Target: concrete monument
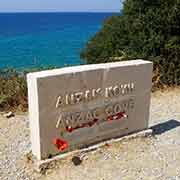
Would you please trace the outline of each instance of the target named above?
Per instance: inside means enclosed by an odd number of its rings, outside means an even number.
[[[143,130],[148,128],[150,97],[152,82],[152,70],[153,66],[151,62],[142,60],[134,60],[130,61],[120,62],[102,64],[86,65],[45,71],[27,74],[28,88],[29,112],[32,148],[33,153],[39,160],[44,159],[56,154],[63,153],[87,146],[93,143],[112,138]]]

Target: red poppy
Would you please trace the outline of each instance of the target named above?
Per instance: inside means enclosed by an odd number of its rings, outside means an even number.
[[[53,142],[53,143],[57,148],[58,150],[63,151],[68,148],[68,142],[62,139],[56,138],[58,139],[54,139]]]
[[[121,119],[124,115],[124,112],[119,112],[121,113],[117,113],[117,119]]]
[[[66,127],[66,131],[68,131],[70,133],[75,130],[78,129],[87,127],[91,127],[96,123],[97,123],[99,119],[94,119],[94,120],[87,123],[84,123],[73,128],[70,126]]]
[[[93,121],[94,123],[98,122],[98,119],[94,119]]]
[[[107,119],[108,121],[112,121],[113,120],[113,116],[109,116]]]
[[[67,128],[66,126],[66,130],[69,132],[71,132],[75,129],[69,126]]]
[[[127,114],[125,112],[121,112],[117,114],[118,118],[119,119],[123,117],[127,117]]]
[[[90,126],[90,127],[94,125],[94,122],[88,122],[88,126]]]
[[[108,116],[107,120],[111,122],[111,121],[115,120],[119,120],[123,117],[127,117],[128,116],[124,113],[126,112],[120,112],[114,115]]]

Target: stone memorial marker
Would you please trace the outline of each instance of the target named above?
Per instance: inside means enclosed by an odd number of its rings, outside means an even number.
[[[27,74],[28,88],[29,112],[32,148],[33,153],[39,160],[48,158],[50,156],[84,147],[93,143],[112,138],[143,130],[148,128],[150,97],[152,82],[152,70],[153,66],[151,62],[139,60],[101,64],[87,65],[51,70]]]

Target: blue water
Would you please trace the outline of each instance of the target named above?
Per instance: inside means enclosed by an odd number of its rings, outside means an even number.
[[[7,13],[5,14],[0,14],[0,68],[7,68],[11,67],[16,68],[27,68],[45,66],[53,66],[62,67],[68,65],[76,65],[84,63],[80,58],[80,53],[82,49],[85,45],[88,40],[101,28],[102,24],[106,18],[112,15],[112,13]]]

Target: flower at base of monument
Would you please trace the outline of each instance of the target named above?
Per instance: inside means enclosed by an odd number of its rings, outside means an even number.
[[[88,122],[88,126],[90,127],[94,125],[94,122]],[[86,126],[87,126],[87,125],[86,124]]]
[[[110,121],[112,121],[113,120],[113,116],[108,116],[107,120]]]
[[[124,117],[127,117],[127,114],[124,112],[120,112],[114,115],[108,116],[107,121],[108,119],[108,121],[119,120]]]
[[[98,120],[99,119],[94,119],[93,121],[95,124]]]
[[[97,123],[99,119],[93,119],[93,120],[86,123],[81,124],[75,127],[68,126],[66,127],[66,131],[70,133],[74,131],[75,130],[82,128],[91,127],[96,123]]]
[[[126,117],[127,115],[126,116],[125,112],[121,112],[116,114],[117,118],[117,119],[121,119],[122,117]]]
[[[59,151],[63,151],[68,148],[68,142],[62,139],[57,138],[53,140],[53,144],[56,146]]]
[[[70,126],[68,126],[67,128],[66,126],[66,130],[69,132],[71,132],[75,129]]]

